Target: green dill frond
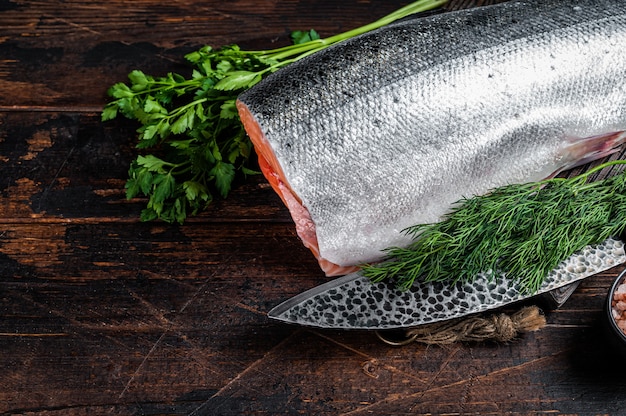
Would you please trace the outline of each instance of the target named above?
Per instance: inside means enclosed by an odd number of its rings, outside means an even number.
[[[570,178],[554,178],[534,183],[504,186],[481,196],[460,200],[440,223],[416,225],[405,230],[414,240],[407,248],[391,248],[386,251],[387,257],[382,263],[363,265],[363,274],[374,282],[391,279],[402,289],[408,289],[416,280],[444,282],[472,281],[479,273],[493,271],[506,273],[508,277],[519,281],[524,289],[536,293],[548,274],[567,258],[588,245],[598,244],[608,238],[621,235],[626,228],[626,172],[597,181],[589,181],[590,176],[610,166],[626,164],[626,159],[603,163],[587,172]]]

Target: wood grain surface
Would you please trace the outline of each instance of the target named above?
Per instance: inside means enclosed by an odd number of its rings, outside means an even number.
[[[287,210],[262,178],[254,178],[239,186],[227,200],[215,202],[208,211],[180,225],[138,221],[145,200],[125,200],[124,187],[129,164],[136,155],[136,124],[125,120],[100,122],[107,88],[136,68],[155,75],[189,70],[182,56],[207,44],[215,46],[234,43],[255,49],[286,45],[291,30],[314,28],[325,37],[369,22],[409,3],[405,1],[203,0],[107,0],[0,0],[0,413],[10,415],[229,415],[252,414],[378,415],[473,414],[625,414],[626,386],[621,358],[608,345],[602,327],[602,310],[609,285],[622,267],[587,279],[560,310],[546,311],[548,326],[506,344],[461,344],[445,347],[417,345],[390,347],[369,332],[311,330],[268,321],[266,311],[287,298],[328,280],[298,239]],[[491,2],[449,1],[450,9]]]

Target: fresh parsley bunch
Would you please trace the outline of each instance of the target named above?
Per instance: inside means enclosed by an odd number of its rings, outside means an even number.
[[[107,91],[112,99],[103,109],[102,120],[112,120],[120,114],[140,122],[137,147],[142,150],[155,149],[160,156],[152,154],[140,155],[131,163],[126,189],[128,199],[142,194],[149,198],[146,208],[141,213],[141,220],[161,219],[168,222],[183,222],[189,213],[195,214],[207,207],[216,194],[226,198],[237,175],[244,176],[255,173],[248,164],[253,148],[239,119],[235,104],[238,95],[278,69],[336,43],[380,27],[412,14],[444,5],[447,0],[418,0],[368,25],[324,39],[314,31],[292,33],[293,45],[266,51],[243,51],[236,44],[216,49],[206,46],[185,56],[192,66],[190,79],[172,72],[162,77],[149,76],[138,69],[129,74],[129,83],[117,83]]]
[[[160,149],[160,155],[139,155],[131,164],[126,189],[128,199],[141,194],[149,197],[147,205],[140,215],[142,220],[162,219],[168,222],[184,222],[188,211],[194,214],[203,209],[212,201],[216,192],[224,198],[228,195],[237,170],[246,175],[254,173],[247,164],[253,149],[238,117],[235,101],[238,94],[258,81],[257,73],[269,69],[274,62],[253,56],[244,56],[236,45],[215,50],[207,46],[185,56],[193,66],[191,79],[172,73],[156,78],[134,69],[129,75],[130,85],[119,83],[112,86],[108,93],[115,99],[105,106],[102,115],[103,120],[113,119],[120,113],[141,123],[137,147],[141,149]]]

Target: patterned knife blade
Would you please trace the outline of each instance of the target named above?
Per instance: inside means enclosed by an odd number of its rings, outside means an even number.
[[[452,284],[416,282],[408,291],[400,291],[388,282],[372,283],[358,272],[350,274],[326,283],[304,292],[273,308],[268,314],[270,318],[289,323],[321,328],[348,329],[367,329],[374,330],[408,328],[464,316],[489,310],[557,289],[626,262],[626,255],[623,242],[615,239],[609,239],[600,244],[587,247],[564,261],[547,276],[539,291],[531,294],[524,292],[517,283],[507,278],[505,274],[489,277],[481,273],[473,282]]]

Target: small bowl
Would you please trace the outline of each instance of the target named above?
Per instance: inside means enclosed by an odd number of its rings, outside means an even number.
[[[626,357],[626,334],[617,324],[613,310],[613,300],[615,296],[615,293],[622,284],[626,284],[626,270],[624,270],[615,280],[610,289],[607,298],[605,306],[605,312],[607,316],[608,336],[612,346],[617,351]],[[622,315],[624,316],[626,321],[626,312]]]

